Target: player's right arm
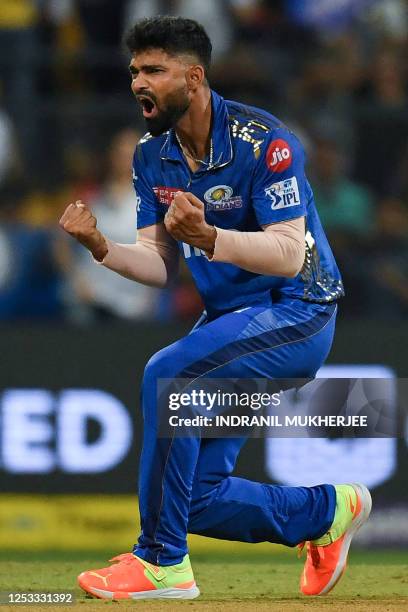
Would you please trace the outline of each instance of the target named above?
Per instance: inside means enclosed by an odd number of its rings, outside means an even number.
[[[92,255],[97,262],[127,278],[153,287],[164,287],[176,277],[178,268],[178,248],[176,243],[165,229],[164,223],[160,222],[142,228],[138,230],[137,240],[135,244],[121,244],[113,242],[99,231],[96,218],[88,207],[79,201],[69,205],[60,219],[60,224],[63,229],[89,250]]]
[[[97,227],[97,220],[90,210],[81,202],[69,205],[60,221],[60,225],[90,251],[97,262],[127,278],[153,287],[165,287],[177,276],[179,255],[179,250],[176,242],[167,231],[164,222],[164,213],[158,203],[152,187],[152,182],[149,178],[153,162],[154,156],[145,157],[142,144],[138,143],[133,160],[133,181],[135,189],[135,227],[137,223],[137,241],[133,244],[119,244],[112,241],[101,233]]]

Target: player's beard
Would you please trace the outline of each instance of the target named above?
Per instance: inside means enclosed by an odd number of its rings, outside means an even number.
[[[190,105],[190,101],[188,97],[186,88],[183,88],[168,95],[161,107],[156,103],[158,111],[155,117],[151,118],[145,118],[148,130],[153,136],[158,136],[175,126],[188,109]]]

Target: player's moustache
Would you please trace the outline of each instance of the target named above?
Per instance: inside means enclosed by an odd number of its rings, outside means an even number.
[[[146,90],[141,90],[136,92],[135,91],[135,96],[138,100],[141,97],[145,97],[150,99],[153,103],[157,105],[157,98],[154,93],[151,92]]]

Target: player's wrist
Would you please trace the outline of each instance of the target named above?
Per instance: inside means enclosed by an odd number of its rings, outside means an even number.
[[[206,225],[206,233],[203,244],[202,249],[206,252],[207,257],[211,258],[214,252],[217,235],[217,231],[215,227],[216,226]]]
[[[106,239],[100,232],[96,243],[87,247],[90,251],[92,255],[95,260],[101,262],[105,258],[108,253],[108,245]]]

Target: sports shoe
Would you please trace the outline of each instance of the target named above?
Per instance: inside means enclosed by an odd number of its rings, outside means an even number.
[[[180,564],[169,566],[155,566],[136,556],[132,553],[124,553],[109,560],[117,563],[108,567],[81,573],[78,577],[79,586],[90,595],[102,599],[146,599],[150,598],[181,599],[192,599],[201,594],[195,582],[188,554]]]
[[[348,552],[353,536],[368,518],[371,511],[372,502],[369,490],[362,484],[335,485],[337,495],[335,517],[329,531],[317,540],[305,542],[299,545],[300,552],[306,544],[307,550],[307,557],[300,580],[300,590],[305,595],[323,595],[328,593],[337,583],[346,569]]]

